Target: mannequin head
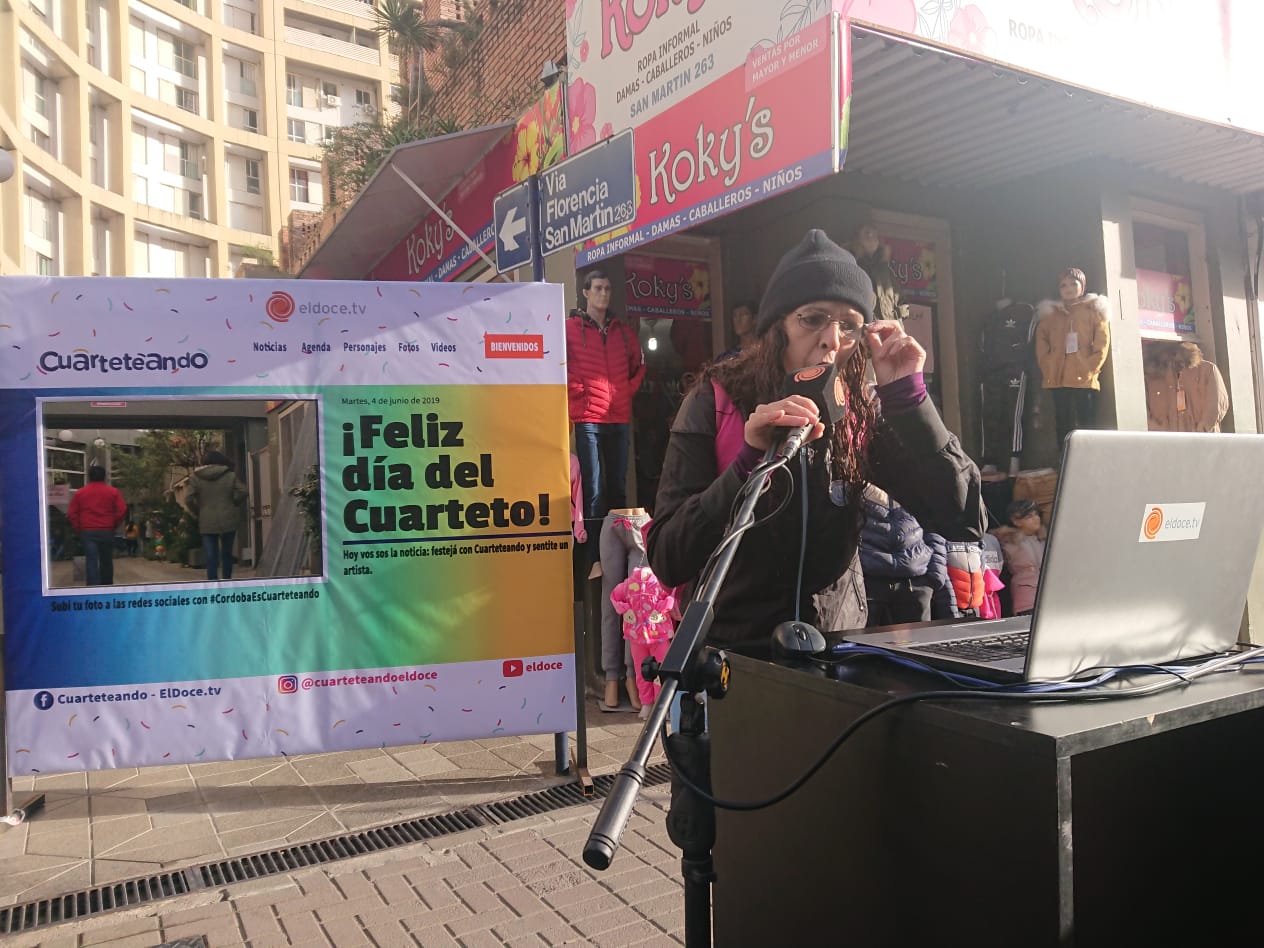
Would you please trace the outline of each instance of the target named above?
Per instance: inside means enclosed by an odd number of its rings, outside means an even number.
[[[735,305],[731,314],[731,323],[734,332],[743,345],[753,341],[757,338],[756,325],[756,315],[758,311],[758,304],[748,300],[743,300]]]
[[[1032,536],[1037,536],[1040,532],[1042,525],[1039,505],[1035,501],[1028,499],[1020,499],[1010,503],[1007,508],[1007,519],[1011,525],[1025,535]]]
[[[1066,303],[1075,302],[1085,295],[1086,279],[1082,270],[1073,267],[1069,267],[1060,273],[1058,282],[1060,299]]]

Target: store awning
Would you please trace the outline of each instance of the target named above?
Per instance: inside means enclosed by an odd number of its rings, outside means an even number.
[[[431,208],[399,174],[404,175],[435,202],[440,202],[469,170],[516,123],[506,122],[396,146],[297,275],[305,279],[361,279],[389,251],[397,245]]]
[[[1242,193],[1264,188],[1264,136],[1158,111],[909,40],[896,39],[856,26],[852,32],[853,90],[846,170],[917,182],[924,185],[971,189],[993,186],[1087,159],[1108,157],[1186,182]]]

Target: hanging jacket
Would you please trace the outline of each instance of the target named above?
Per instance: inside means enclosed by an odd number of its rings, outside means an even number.
[[[1110,307],[1105,297],[1090,293],[1071,304],[1050,300],[1042,301],[1037,308],[1036,359],[1042,374],[1044,388],[1074,388],[1100,390],[1099,376],[1108,354],[1110,339],[1109,319]],[[1075,353],[1067,353],[1070,333],[1075,333]]]
[[[569,418],[572,423],[626,424],[631,420],[632,399],[640,385],[646,370],[638,338],[633,330],[619,318],[608,312],[603,328],[584,312],[577,311],[566,320],[566,350]]]
[[[1148,343],[1145,364],[1146,395],[1149,431],[1218,432],[1229,407],[1227,390],[1218,367],[1204,358],[1196,342],[1164,342]],[[1149,349],[1155,350],[1152,358]]]
[[[886,503],[873,498],[867,494],[864,501],[865,522],[861,530],[860,543],[861,568],[865,576],[882,577],[909,578],[924,575],[931,560],[931,550],[924,541],[923,529],[916,519],[897,503],[888,499]]]

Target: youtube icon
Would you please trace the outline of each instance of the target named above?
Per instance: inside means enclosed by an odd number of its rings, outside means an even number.
[[[523,675],[524,671],[524,662],[520,659],[504,660],[502,668],[502,673],[503,677],[518,677]]]

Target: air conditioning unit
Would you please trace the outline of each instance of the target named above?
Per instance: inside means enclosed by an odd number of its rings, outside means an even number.
[[[336,95],[324,95],[324,104],[328,107],[335,108],[340,106],[340,97]]]

